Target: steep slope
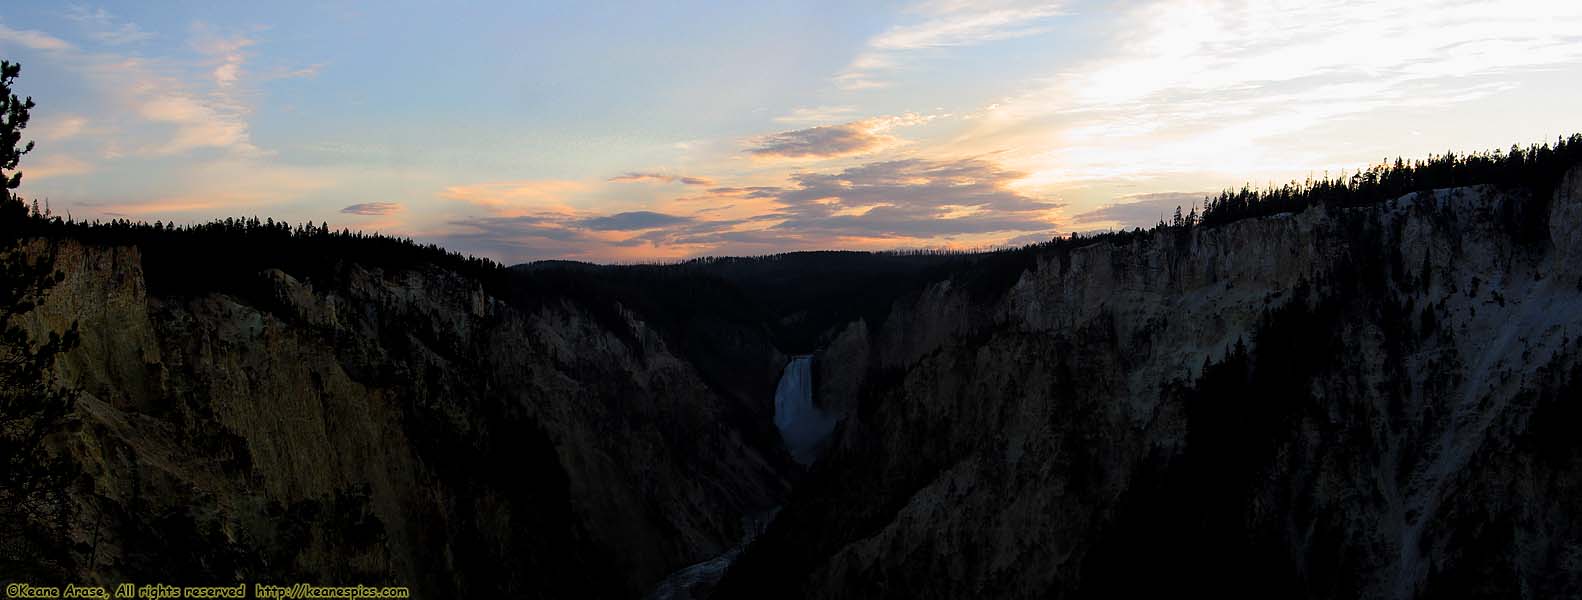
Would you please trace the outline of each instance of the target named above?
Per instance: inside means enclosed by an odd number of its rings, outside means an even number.
[[[411,586],[420,597],[682,597],[1105,597],[1183,593],[1319,597],[1576,596],[1582,593],[1582,525],[1569,504],[1582,486],[1582,447],[1572,433],[1582,406],[1582,167],[1537,181],[1565,153],[1527,161],[1513,155],[1370,171],[1365,184],[1320,183],[1309,196],[1235,205],[1200,226],[1183,225],[976,255],[809,253],[625,268],[550,262],[505,270],[397,241],[245,220],[188,228],[46,223],[34,252],[53,256],[65,278],[26,319],[38,334],[79,323],[83,342],[57,363],[54,377],[85,392],[56,446],[83,466],[67,550],[82,581],[373,583]],[[793,356],[810,352],[811,370],[794,369],[800,409],[842,418],[809,469],[786,453],[773,419],[776,382]],[[1367,194],[1445,180],[1495,182],[1376,199]]]
[[[410,585],[419,597],[634,597],[676,568],[713,557],[741,540],[744,517],[781,503],[793,467],[772,433],[766,402],[782,360],[760,332],[744,329],[721,331],[762,365],[739,369],[732,386],[709,385],[702,371],[670,349],[673,339],[615,303],[593,307],[555,294],[501,299],[466,277],[433,266],[384,270],[344,261],[312,284],[274,268],[242,277],[245,293],[192,280],[173,296],[150,293],[138,247],[84,244],[68,239],[51,243],[65,279],[29,317],[40,331],[78,321],[83,342],[57,365],[60,380],[84,390],[75,425],[62,443],[85,466],[72,541],[81,547],[81,576],[100,582],[206,583],[244,581]]]
[[[821,365],[852,365],[859,372],[819,373],[823,403],[849,408],[834,445],[767,530],[727,573],[716,597],[1100,597],[1191,592],[1285,597],[1575,596],[1582,592],[1582,522],[1567,504],[1582,481],[1582,449],[1567,429],[1578,415],[1582,311],[1582,169],[1571,169],[1549,197],[1533,197],[1529,188],[1481,186],[1436,190],[1360,208],[1314,208],[1209,227],[1165,228],[1133,240],[1046,252],[1011,287],[992,299],[947,280],[895,304],[885,319],[837,328]]]

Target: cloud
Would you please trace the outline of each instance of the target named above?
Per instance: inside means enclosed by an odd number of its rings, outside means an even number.
[[[227,107],[212,103],[201,97],[173,91],[169,92],[154,92],[135,100],[137,114],[148,121],[173,125],[173,133],[167,141],[151,149],[156,154],[177,154],[200,148],[226,148],[250,153],[258,150],[250,142],[249,129],[244,116]]]
[[[1212,194],[1201,192],[1162,192],[1141,194],[1124,197],[1121,201],[1093,210],[1074,215],[1071,220],[1074,224],[1085,225],[1114,224],[1121,228],[1146,227],[1171,219],[1176,208],[1180,207],[1184,214],[1196,206],[1200,211],[1204,199]]]
[[[829,158],[855,155],[873,151],[892,144],[897,139],[885,133],[896,128],[925,123],[938,117],[933,115],[926,116],[909,113],[899,116],[876,117],[839,125],[821,126],[773,134],[754,139],[746,152],[757,157],[780,158]]]
[[[308,78],[314,78],[322,71],[325,65],[321,62],[304,67],[296,68],[275,67],[264,72],[257,77],[261,80],[274,80]]]
[[[755,197],[770,197],[773,193],[778,191],[783,188],[772,186],[751,186],[749,187],[722,187],[712,188],[708,191],[713,194],[724,195],[749,195]]]
[[[624,174],[609,178],[608,181],[615,182],[631,183],[640,182],[668,182],[673,181],[673,177],[666,175],[654,173],[628,172]]]
[[[108,194],[83,194],[70,188],[55,187],[61,193],[53,194],[58,206],[77,206],[79,215],[115,212],[147,218],[157,215],[170,215],[200,221],[217,216],[247,214],[286,216],[278,212],[282,204],[301,203],[305,198],[327,198],[326,191],[345,181],[347,172],[319,165],[297,166],[275,164],[253,156],[220,155],[201,159],[179,160],[180,168],[161,177],[162,181],[152,185],[131,187]],[[317,210],[304,217],[302,212],[292,219],[313,218]]]
[[[23,31],[0,25],[0,53],[20,53],[25,60],[24,85],[30,72],[47,73],[56,90],[70,92],[71,97],[42,103],[28,132],[39,140],[39,150],[22,164],[28,196],[51,199],[61,213],[71,208],[77,216],[120,214],[152,219],[157,215],[202,220],[221,214],[273,214],[279,219],[284,209],[296,219],[336,209],[317,201],[331,196],[326,191],[370,174],[366,169],[340,169],[328,164],[286,164],[269,160],[271,153],[253,146],[249,119],[262,95],[259,78],[245,69],[246,51],[256,47],[250,35],[222,35],[197,26],[188,45],[162,44],[157,48],[134,45],[140,36],[97,11],[80,10],[62,20],[67,30],[82,28],[70,42],[40,31]],[[235,66],[217,80],[214,68],[227,64]],[[96,26],[109,23],[106,36],[95,35]],[[83,173],[106,172],[106,176],[83,177]],[[58,105],[71,113],[53,112]],[[417,177],[402,171],[398,177]]]
[[[49,34],[33,30],[18,30],[0,24],[0,43],[16,44],[30,49],[48,51],[73,50],[73,45]]]
[[[1047,19],[1062,14],[1060,3],[1044,1],[1004,0],[985,2],[940,1],[917,4],[909,12],[921,16],[913,22],[896,26],[869,40],[866,49],[856,57],[848,67],[834,78],[838,86],[849,90],[871,89],[886,86],[879,74],[901,66],[905,54],[923,50],[976,45],[1048,32]]]
[[[403,210],[402,204],[390,202],[372,202],[370,203],[360,203],[344,207],[339,212],[347,214],[366,216],[379,216],[392,214]]]
[[[983,158],[945,160],[908,159],[877,162],[849,168],[833,174],[799,173],[790,177],[796,186],[774,192],[772,197],[783,205],[780,215],[786,218],[774,230],[824,235],[832,234],[897,238],[923,238],[1003,232],[1053,231],[1052,214],[1058,203],[1025,194],[1010,187],[1025,174],[1005,169]]]
[[[1140,4],[1117,19],[1110,40],[1095,45],[1095,57],[1050,73],[1044,85],[996,103],[974,117],[975,129],[965,135],[993,148],[1029,148],[1016,165],[1030,171],[1032,185],[1099,181],[1144,180],[1165,175],[1221,173],[1240,178],[1304,172],[1316,166],[1351,164],[1383,155],[1354,155],[1361,140],[1322,136],[1350,122],[1382,115],[1439,114],[1512,90],[1541,70],[1582,69],[1582,4],[1468,0],[1445,0],[1430,11],[1411,3],[1337,1],[1305,3],[1277,9],[1253,1],[1205,2],[1169,0]],[[1410,150],[1382,135],[1368,141],[1393,153]]]
[[[708,220],[644,211],[634,211],[601,216],[572,217],[553,213],[532,214],[512,217],[473,217],[449,222],[459,230],[440,235],[446,246],[495,257],[506,262],[524,262],[537,259],[564,258],[600,261],[648,261],[680,258],[701,254],[724,246],[734,234],[731,230],[740,221]]]
[[[835,121],[849,119],[858,109],[854,106],[820,106],[816,107],[795,108],[791,113],[775,118],[775,122],[794,123],[815,123]]]
[[[245,50],[256,43],[253,39],[240,35],[219,35],[205,24],[199,23],[193,26],[194,36],[192,43],[193,48],[216,64],[211,72],[211,76],[215,84],[223,91],[236,84],[241,77],[243,66],[246,60]]]
[[[631,231],[652,229],[670,226],[688,222],[693,220],[689,218],[648,211],[632,211],[580,220],[576,222],[576,226],[597,231]]]
[[[465,202],[492,209],[498,212],[518,212],[530,209],[540,209],[548,205],[565,207],[563,211],[570,211],[564,200],[589,188],[586,183],[573,180],[518,180],[520,181],[492,182],[447,187],[440,193],[443,198]]]
[[[850,123],[845,125],[823,126],[774,134],[757,139],[754,146],[746,151],[757,156],[800,157],[835,157],[855,154],[879,147],[889,139],[885,136],[876,135],[859,123]]]
[[[1026,3],[1006,2],[986,9],[982,6],[959,3],[932,3],[924,12],[932,13],[932,17],[920,23],[896,27],[870,41],[871,48],[883,50],[906,50],[971,45],[1038,34],[1047,31],[1047,27],[1039,24],[1044,19],[1061,14],[1059,3],[1033,2]]]
[[[252,143],[247,120],[252,111],[249,101],[254,94],[251,87],[240,82],[240,64],[231,58],[212,59],[229,65],[217,80],[211,71],[208,78],[197,77],[190,71],[192,61],[175,58],[147,58],[136,52],[127,54],[107,51],[87,51],[40,32],[19,32],[0,26],[0,38],[52,50],[41,65],[65,76],[77,78],[88,91],[80,101],[87,106],[77,110],[92,110],[95,130],[86,130],[87,119],[80,116],[65,116],[57,123],[46,127],[46,139],[63,140],[91,132],[100,145],[99,154],[109,157],[178,155],[197,149],[220,149],[232,154],[256,156],[264,153]],[[79,11],[76,16],[91,23],[99,22],[100,13]]]
[[[607,260],[612,256],[606,244],[582,230],[567,227],[554,216],[525,215],[512,217],[474,217],[452,221],[447,224],[458,229],[437,236],[443,246],[479,255],[490,256],[509,263],[526,262],[530,260],[550,258],[596,259]]]
[[[518,202],[516,214],[475,217],[450,222],[459,229],[443,236],[446,242],[467,251],[485,252],[509,262],[545,258],[576,258],[590,260],[651,260],[721,253],[752,254],[814,248],[877,249],[908,247],[984,247],[1025,239],[1044,240],[1054,236],[1056,201],[1016,190],[1024,174],[984,158],[932,159],[913,158],[872,162],[828,172],[798,172],[786,177],[784,185],[710,187],[702,195],[673,199],[664,210],[574,210],[566,207],[563,198],[540,195],[547,203]]]
[[[30,122],[29,132],[35,134],[40,140],[57,141],[69,139],[77,136],[85,131],[88,122],[85,117],[74,115],[49,115],[42,118],[35,118]]]
[[[24,175],[24,181],[35,181],[52,178],[85,174],[91,172],[94,168],[92,164],[72,156],[60,154],[52,154],[29,161],[19,169]]]
[[[102,43],[110,45],[121,45],[141,42],[154,38],[154,34],[143,30],[137,24],[129,22],[119,22],[109,13],[102,8],[91,10],[81,6],[73,6],[68,9],[66,17],[89,28],[89,36]]]
[[[1582,52],[1576,45],[1582,7],[1561,3],[1538,5],[1521,1],[1447,0],[1430,12],[1413,5],[1384,2],[1329,1],[1269,10],[1254,2],[1224,2],[1211,5],[1175,0],[1145,5],[1133,15],[1128,28],[1118,41],[1124,53],[1072,72],[1064,89],[1091,103],[1137,102],[1189,91],[1269,92],[1264,84],[1295,81],[1326,75],[1343,75],[1352,80],[1401,75],[1417,77],[1460,76],[1575,60]]]
[[[650,172],[628,172],[607,180],[611,182],[626,183],[648,182],[657,183],[681,183],[685,185],[714,185],[714,180],[705,177],[687,176],[679,176]]]
[[[45,45],[61,49],[51,54],[45,66],[68,76],[76,76],[90,92],[83,101],[93,111],[94,131],[86,131],[83,117],[68,117],[54,130],[61,140],[88,132],[99,141],[101,155],[116,158],[186,155],[196,150],[218,150],[234,156],[260,157],[269,154],[253,144],[249,121],[261,92],[257,84],[264,78],[250,77],[246,69],[247,51],[258,42],[246,34],[222,32],[201,23],[192,24],[187,47],[198,56],[167,54],[151,56],[134,49],[85,50],[59,41]],[[88,36],[112,46],[132,44],[154,36],[133,24],[120,21],[105,10],[72,6],[65,17],[88,28]],[[311,75],[312,67],[302,74],[277,68],[276,77]]]

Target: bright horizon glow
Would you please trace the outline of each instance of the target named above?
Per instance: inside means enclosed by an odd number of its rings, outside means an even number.
[[[490,3],[451,8],[415,3],[11,3],[0,20],[0,56],[24,65],[17,91],[38,101],[27,135],[39,148],[22,160],[23,194],[80,219],[124,218],[185,223],[252,215],[404,236],[509,263],[549,258],[627,262],[816,249],[974,248],[1040,241],[1061,234],[1146,225],[1223,189],[1281,183],[1391,160],[1548,142],[1582,129],[1574,99],[1582,96],[1582,3],[1499,0],[1268,2],[1156,0],[1137,3],[929,0],[886,4],[769,2],[722,6],[686,2],[645,5]]]

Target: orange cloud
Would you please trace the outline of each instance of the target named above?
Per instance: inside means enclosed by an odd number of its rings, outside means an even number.
[[[83,133],[87,127],[88,122],[86,118],[74,115],[61,115],[36,119],[30,124],[29,131],[36,134],[41,140],[56,141],[73,138]]]
[[[381,216],[399,212],[404,209],[401,204],[389,202],[371,202],[355,204],[343,208],[339,211],[344,214],[348,214],[366,216]]]
[[[210,104],[191,96],[180,94],[161,94],[148,97],[140,102],[137,108],[139,115],[151,121],[174,124],[175,133],[169,141],[154,150],[161,154],[173,154],[204,147],[229,148],[257,151],[250,141],[247,124],[239,115],[227,113]]]
[[[544,204],[560,200],[562,192],[582,190],[576,182],[517,182],[450,188],[446,196],[498,209],[495,214],[452,221],[453,230],[439,236],[447,246],[492,256],[508,262],[544,258],[570,258],[601,261],[656,260],[708,254],[759,254],[799,249],[979,248],[1053,236],[1057,202],[1015,188],[1026,175],[981,157],[938,160],[912,159],[871,162],[831,172],[795,172],[780,186],[717,187],[650,205],[628,206],[621,210],[577,210]]]
[[[69,155],[54,154],[30,161],[22,170],[25,179],[34,181],[51,178],[84,174],[93,171],[93,165]]]
[[[36,50],[53,51],[74,49],[71,44],[48,34],[34,30],[17,30],[0,24],[0,42],[10,43]]]
[[[940,116],[908,113],[903,115],[876,117],[837,125],[821,126],[772,134],[753,139],[746,153],[759,158],[834,158],[868,153],[894,144],[898,140],[886,133],[897,128],[923,124]]]
[[[171,198],[146,202],[93,205],[83,204],[92,208],[100,214],[119,217],[131,215],[151,215],[186,212],[213,209],[221,206],[220,202],[208,200],[199,200],[183,198]]]
[[[548,210],[569,214],[574,211],[565,200],[569,196],[586,191],[589,187],[585,182],[571,180],[521,180],[504,182],[491,182],[447,187],[440,193],[443,198],[464,202],[487,208],[502,215],[519,216],[531,211]]]
[[[661,183],[681,183],[685,185],[715,185],[714,180],[706,177],[669,175],[661,173],[647,172],[628,172],[624,174],[607,180],[611,182],[628,183],[646,182]]]

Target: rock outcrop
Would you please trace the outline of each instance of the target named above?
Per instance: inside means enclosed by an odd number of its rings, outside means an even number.
[[[1548,229],[1535,236],[1510,225],[1511,206],[1528,192],[1477,186],[1414,194],[1366,208],[1315,209],[1217,226],[1160,230],[1140,240],[1048,253],[991,303],[945,280],[897,302],[885,321],[831,331],[829,349],[863,374],[824,375],[822,403],[853,407],[835,434],[840,440],[723,580],[718,597],[846,598],[1105,597],[1202,592],[1231,596],[1412,598],[1472,595],[1566,597],[1582,594],[1582,519],[1566,504],[1582,483],[1582,445],[1567,431],[1582,410],[1582,169],[1572,169],[1548,204]]]
[[[477,282],[436,268],[386,271],[343,264],[333,281],[300,281],[279,269],[260,272],[251,298],[221,293],[166,298],[148,293],[138,248],[85,245],[68,240],[55,243],[56,265],[66,275],[42,307],[27,315],[39,332],[78,323],[83,342],[57,364],[59,379],[84,391],[65,446],[84,467],[73,541],[84,546],[83,575],[97,581],[360,583],[409,586],[422,597],[635,597],[674,569],[718,555],[742,540],[744,519],[782,502],[786,458],[775,439],[741,423],[769,422],[767,397],[747,397],[709,386],[691,363],[671,351],[664,336],[627,310],[620,332],[569,300],[541,299],[532,309],[486,294]],[[767,366],[775,350],[749,333],[738,343],[757,344]],[[775,385],[765,368],[765,390]]]
[[[58,362],[53,376],[84,391],[71,426],[56,443],[83,467],[70,538],[84,581],[408,584],[420,597],[681,597],[1124,597],[1202,592],[1283,597],[1582,596],[1582,519],[1570,505],[1582,490],[1582,307],[1582,167],[1538,195],[1521,187],[1471,186],[1416,193],[1365,207],[1323,207],[1199,227],[1171,227],[1088,246],[1059,245],[984,258],[825,254],[699,263],[685,268],[524,267],[510,273],[555,284],[504,291],[432,264],[395,270],[345,260],[307,275],[273,268],[159,291],[137,246],[48,241],[65,278],[27,319],[38,333],[78,322],[82,343]],[[773,390],[787,360],[816,346],[810,386],[819,410],[842,415],[822,456],[805,470],[782,447],[773,425]],[[799,280],[838,273],[798,294]]]

